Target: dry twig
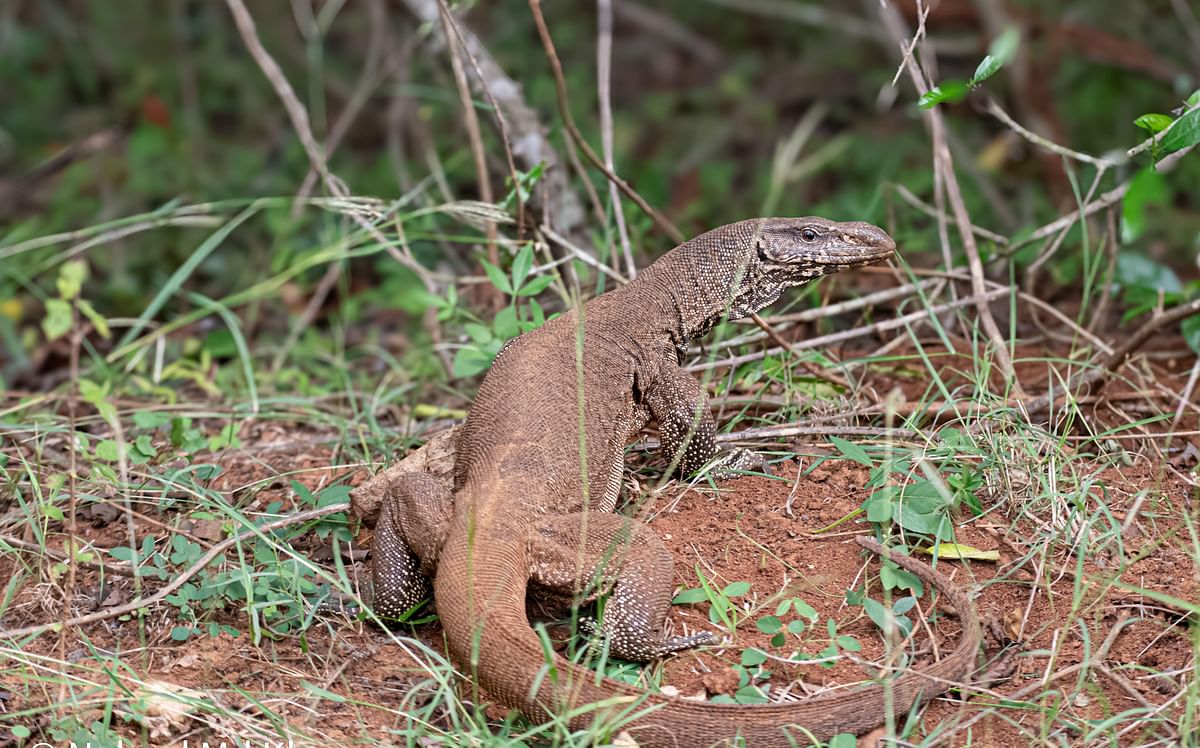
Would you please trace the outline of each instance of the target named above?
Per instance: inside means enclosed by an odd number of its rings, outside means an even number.
[[[944,121],[938,107],[925,110],[933,142],[935,169],[942,177],[958,230],[960,241],[967,257],[972,283],[972,289],[980,322],[993,345],[998,366],[1011,383],[1015,393],[1020,397],[1024,394],[1013,368],[1006,341],[999,329],[987,303],[984,273],[970,219],[954,168],[946,136]],[[904,21],[894,6],[884,5],[880,10],[885,24],[895,43],[902,49],[907,34],[904,28]],[[908,57],[906,67],[919,96],[930,90],[925,75],[914,58]]]
[[[684,242],[685,237],[667,218],[651,205],[623,179],[606,166],[604,162],[595,152],[579,130],[570,111],[569,101],[563,69],[540,7],[540,0],[529,0],[529,5],[544,48],[551,65],[555,81],[558,109],[565,126],[572,139],[593,165],[598,169],[628,197],[636,203],[670,239],[678,244]]]
[[[602,146],[605,166],[615,172],[614,159],[613,126],[611,100],[612,17],[612,0],[597,0],[598,25],[597,36],[597,90],[599,102]],[[615,182],[609,181],[609,197],[629,278],[635,278],[637,273],[620,196]],[[626,12],[645,17],[646,13],[638,6],[626,3]]]

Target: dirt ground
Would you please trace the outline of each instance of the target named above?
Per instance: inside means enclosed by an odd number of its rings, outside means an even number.
[[[1155,460],[1144,444],[1134,444],[1124,467],[1103,467],[1079,457],[1072,474],[1093,476],[1089,489],[1062,485],[1062,494],[1083,494],[1073,513],[1086,518],[1100,509],[1121,526],[1120,545],[1092,545],[1082,567],[1071,550],[1081,531],[1055,510],[1043,517],[996,485],[980,488],[983,517],[956,516],[957,542],[999,555],[996,561],[939,560],[942,570],[973,591],[987,633],[973,687],[943,696],[923,709],[918,733],[970,723],[949,737],[948,743],[1019,747],[1070,722],[1081,724],[1137,708],[1178,718],[1194,660],[1187,613],[1150,596],[1156,591],[1185,602],[1200,599],[1188,517],[1195,517],[1195,491],[1184,476],[1195,464],[1198,421],[1193,409],[1175,427],[1182,438]],[[673,483],[640,510],[673,553],[678,588],[697,587],[697,568],[719,588],[736,581],[749,583],[733,638],[709,621],[709,603],[673,606],[668,625],[677,634],[705,630],[727,636],[721,646],[682,653],[661,664],[662,683],[684,696],[732,694],[739,686],[738,666],[742,651],[753,646],[779,658],[768,661],[770,693],[804,694],[870,677],[872,673],[848,657],[830,665],[784,662],[796,651],[815,657],[830,641],[827,624],[862,644],[856,659],[878,662],[885,656],[885,645],[861,606],[846,604],[847,590],[864,590],[880,599],[878,560],[866,558],[851,536],[871,532],[860,516],[818,533],[857,511],[869,494],[867,468],[848,460],[829,460],[810,470],[813,460],[831,449],[823,437],[789,444],[800,457],[774,465],[775,479],[748,476],[712,487]],[[135,621],[109,619],[87,625],[62,641],[50,632],[27,643],[26,652],[80,663],[108,651],[139,677],[193,689],[233,711],[259,709],[239,692],[277,695],[265,702],[272,713],[302,731],[345,742],[378,739],[387,728],[403,730],[415,687],[428,679],[416,649],[398,646],[380,629],[342,617],[318,618],[302,637],[195,636],[180,643],[169,636],[178,620],[171,605],[151,609],[142,641]],[[290,481],[297,480],[314,493],[340,479],[356,486],[369,476],[328,445],[339,437],[298,424],[259,420],[241,432],[242,446],[212,457],[224,470],[209,485],[251,513],[275,503],[285,512],[296,510]],[[1118,380],[1079,401],[1088,426],[1099,431],[1163,409],[1186,379],[1182,342],[1167,340],[1146,358],[1148,391]],[[180,529],[205,546],[221,539],[219,521],[195,521],[163,507],[157,494],[136,503],[135,532],[160,544]],[[934,608],[927,592],[910,615],[916,623],[916,666],[952,648],[962,632],[953,613]],[[905,365],[874,367],[867,388],[891,396],[900,409],[928,397],[928,376],[910,357]],[[15,590],[4,628],[62,619],[60,586],[27,584]],[[72,614],[102,610],[136,598],[133,581],[121,576],[101,580],[95,569],[82,567]],[[127,527],[116,506],[99,502],[81,511],[81,539],[99,549],[127,544]],[[783,599],[800,598],[820,616],[778,647],[755,625]],[[25,672],[0,672],[0,710],[13,713],[59,700],[59,688],[30,691]],[[1069,377],[1060,357],[1030,348],[1016,356],[1022,381],[1035,393],[1052,377]],[[929,353],[940,377],[951,388],[970,383],[973,362],[968,341],[957,341],[962,354]],[[161,740],[223,735],[218,714],[208,723],[165,720]],[[299,551],[332,568],[331,544],[311,534],[295,544]],[[440,628],[434,622],[403,632],[444,653]],[[363,575],[367,530],[343,557],[353,575]],[[246,617],[226,609],[209,617],[245,632]],[[109,676],[81,667],[73,687],[107,682]],[[11,553],[0,558],[0,577],[12,579],[23,562]],[[1080,683],[1078,671],[1104,641],[1110,647]],[[1155,737],[1135,723],[1122,739],[1132,746]],[[657,457],[634,451],[633,468],[648,460],[651,474],[662,472]],[[50,525],[47,548],[64,547],[61,522]],[[315,688],[345,701],[297,697]],[[1057,450],[1068,457],[1079,441],[1071,437]],[[1031,694],[1030,703],[1001,703]]]
[[[1184,613],[1113,585],[1114,570],[1088,560],[1077,583],[1075,562],[1062,547],[1020,563],[1034,531],[1012,533],[1004,521],[985,518],[958,526],[958,542],[999,553],[998,562],[940,561],[957,582],[978,591],[977,605],[987,624],[988,638],[980,666],[995,680],[969,692],[941,697],[924,710],[921,721],[927,730],[950,718],[962,721],[981,710],[993,710],[968,733],[981,745],[1021,746],[1061,709],[1080,719],[1098,719],[1130,708],[1161,705],[1182,689],[1176,677],[1147,678],[1127,665],[1171,672],[1187,671],[1192,656]],[[826,618],[863,644],[859,657],[876,661],[884,655],[882,640],[860,607],[845,605],[845,590],[864,586],[878,598],[877,562],[866,559],[850,537],[867,529],[850,521],[819,537],[812,532],[852,513],[866,497],[866,469],[846,460],[826,462],[799,483],[746,476],[717,489],[678,486],[663,493],[654,504],[652,526],[674,553],[678,586],[696,587],[696,565],[720,586],[736,580],[750,583],[750,592],[740,599],[758,608],[723,647],[684,653],[665,662],[663,680],[683,695],[731,693],[739,683],[734,667],[743,648],[754,646],[784,657],[796,650],[814,654],[827,643]],[[348,699],[343,710],[324,700],[318,714],[303,703],[273,703],[275,712],[329,739],[355,740],[401,726],[406,694],[423,677],[412,656],[371,626],[335,618],[313,626],[305,636],[251,643],[245,636],[195,637],[182,644],[168,638],[174,621],[169,608],[159,606],[148,618],[149,641],[138,647],[136,623],[111,621],[93,624],[66,643],[67,659],[86,657],[89,646],[121,653],[140,675],[211,694],[230,708],[252,708],[234,690],[287,694],[299,691],[304,680]],[[1187,600],[1197,600],[1197,578],[1177,509],[1194,501],[1191,489],[1181,480],[1142,463],[1102,473],[1110,508],[1120,519],[1141,488],[1164,490],[1140,509],[1142,518],[1125,540],[1128,556],[1138,558],[1118,579]],[[285,472],[313,468],[300,479],[314,489],[325,483],[333,456],[324,448],[270,449],[272,442],[297,444],[296,433],[275,423],[260,429],[256,459],[233,460],[215,487],[229,490]],[[1069,672],[1127,615],[1140,618],[1120,631],[1103,663],[1111,677],[1096,676],[1068,702],[994,713],[996,701],[1050,673]],[[769,663],[772,688],[800,693],[867,678],[863,668],[845,659],[831,667]],[[778,649],[753,624],[783,596],[803,598],[820,616],[818,625]],[[52,619],[44,589],[20,589],[6,625]],[[931,643],[927,631],[918,632],[920,660],[952,648],[960,632],[954,615],[938,615]],[[669,620],[675,632],[717,629],[707,619],[708,604],[674,606]],[[86,539],[102,546],[120,543],[123,528],[101,522],[85,525]],[[286,481],[277,481],[255,497],[257,507],[287,496]],[[432,623],[410,633],[440,651],[440,629]],[[30,650],[55,655],[57,638],[46,634],[29,645]],[[107,588],[122,601],[133,596],[130,579],[118,578]],[[78,588],[85,593],[100,589],[95,571],[83,570]],[[353,705],[357,698],[397,707],[394,714]],[[30,706],[1,685],[10,711]],[[14,688],[21,674],[9,672],[0,681]],[[245,622],[227,614],[225,622],[236,626]],[[929,614],[927,593],[918,610]],[[1056,685],[1071,686],[1075,680],[1068,676]]]

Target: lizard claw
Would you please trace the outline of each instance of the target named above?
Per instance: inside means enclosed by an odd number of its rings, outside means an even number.
[[[594,617],[588,616],[580,616],[577,621],[577,628],[579,632],[583,634],[585,638],[592,639],[602,636],[601,628],[598,622]]]
[[[703,632],[682,637],[673,637],[666,640],[662,643],[659,656],[664,656],[668,654],[683,650],[705,645],[713,645],[719,643],[717,638],[712,632]]]

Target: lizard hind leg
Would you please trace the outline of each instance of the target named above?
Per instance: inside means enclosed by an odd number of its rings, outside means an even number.
[[[436,566],[438,556],[447,534],[453,507],[453,496],[445,482],[425,473],[403,473],[393,477],[387,484],[371,547],[372,606],[379,618],[396,621],[432,595],[431,576]]]
[[[648,526],[621,515],[590,512],[561,515],[545,517],[537,522],[530,539],[531,579],[557,595],[588,601],[608,592],[600,633],[608,639],[611,653],[622,659],[646,663],[677,651],[715,642],[716,638],[707,632],[685,637],[663,637],[663,632],[674,584],[672,557],[662,541]]]

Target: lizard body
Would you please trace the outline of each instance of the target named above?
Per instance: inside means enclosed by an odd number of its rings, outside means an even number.
[[[882,261],[894,253],[893,239],[875,226],[810,218],[769,218],[739,222],[710,231],[670,251],[626,285],[597,297],[505,345],[491,368],[456,439],[452,489],[431,475],[416,473],[394,476],[386,491],[372,551],[375,609],[380,616],[394,618],[426,597],[432,575],[434,599],[453,660],[494,698],[536,720],[569,713],[572,728],[583,728],[597,719],[648,709],[626,727],[641,746],[703,746],[741,735],[749,746],[783,746],[873,728],[883,721],[887,707],[902,714],[917,700],[942,693],[971,670],[982,637],[972,604],[961,590],[926,565],[903,556],[892,558],[949,598],[963,624],[962,641],[950,655],[921,670],[903,673],[893,679],[888,696],[879,684],[770,705],[736,706],[672,699],[606,679],[557,655],[548,664],[540,638],[529,626],[524,602],[531,585],[568,597],[586,589],[611,590],[602,625],[614,656],[643,662],[713,639],[707,634],[663,640],[661,633],[673,588],[672,558],[658,536],[642,523],[613,513],[622,475],[624,446],[652,419],[658,421],[663,449],[687,475],[716,455],[715,428],[702,386],[679,366],[691,340],[727,318],[745,317],[773,302],[784,289],[842,269]],[[876,553],[892,556],[870,541],[859,541]]]

